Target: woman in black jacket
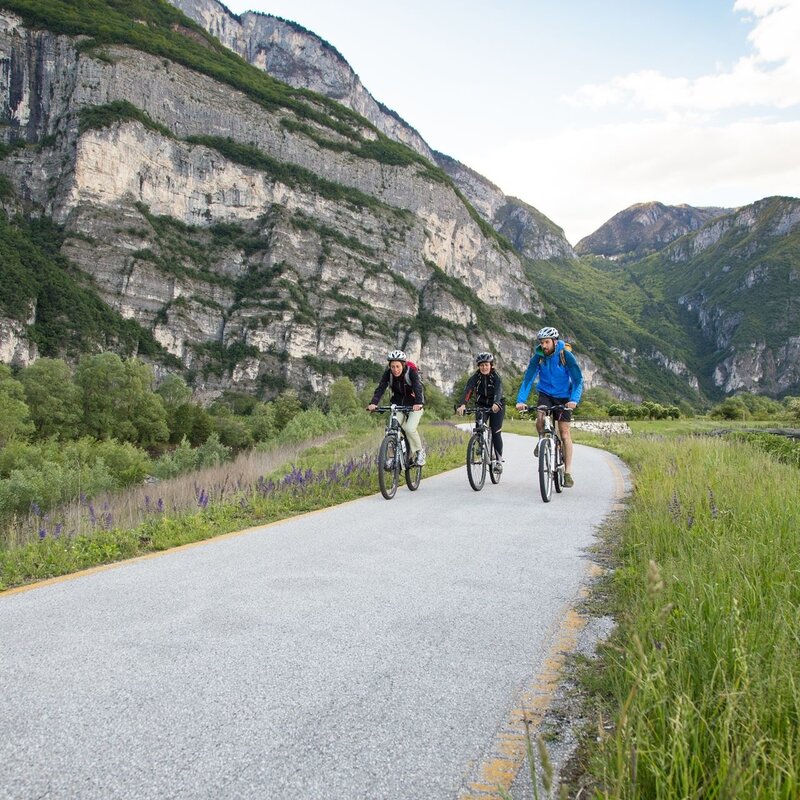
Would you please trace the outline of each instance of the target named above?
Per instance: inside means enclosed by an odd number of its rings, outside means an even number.
[[[467,401],[474,397],[475,406],[490,408],[489,423],[492,433],[492,441],[498,459],[502,460],[503,444],[501,431],[504,418],[505,408],[502,381],[494,366],[494,357],[492,353],[482,352],[477,355],[475,360],[477,369],[467,382],[460,404],[456,410],[459,415],[464,415]]]
[[[414,460],[417,465],[424,465],[426,461],[426,453],[417,428],[423,413],[424,399],[423,389],[418,370],[410,364],[404,351],[400,350],[392,350],[387,357],[388,364],[367,408],[369,412],[374,412],[386,389],[391,388],[391,404],[412,406],[413,410],[406,414],[399,414],[400,421],[408,439],[410,448],[414,454]]]

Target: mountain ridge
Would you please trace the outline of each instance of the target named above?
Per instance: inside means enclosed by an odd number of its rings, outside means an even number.
[[[534,330],[553,321],[577,347],[589,386],[605,386],[626,399],[687,397],[693,402],[747,386],[777,394],[791,390],[792,329],[784,354],[764,339],[715,338],[714,319],[727,333],[747,329],[752,308],[726,314],[727,297],[716,298],[706,285],[688,280],[698,258],[712,274],[730,248],[737,258],[784,257],[760,242],[773,230],[783,248],[794,247],[793,206],[781,215],[766,200],[707,220],[688,232],[651,214],[651,227],[659,227],[658,251],[643,258],[633,250],[616,264],[607,257],[575,254],[557,224],[450,156],[411,149],[347,106],[302,85],[290,86],[245,61],[176,8],[153,0],[129,0],[139,24],[132,27],[114,5],[102,20],[88,4],[81,18],[47,17],[50,0],[8,0],[24,16],[0,13],[0,54],[6,67],[0,172],[6,213],[56,222],[59,265],[91,288],[120,320],[139,326],[138,334],[116,321],[117,339],[97,339],[86,346],[127,347],[126,354],[149,351],[161,377],[179,362],[200,397],[211,398],[231,389],[267,397],[290,385],[312,398],[343,373],[364,385],[390,348],[400,345],[423,363],[430,383],[447,392],[468,368],[476,349],[492,349],[505,372],[522,373]],[[0,297],[3,358],[20,365],[39,356],[36,341],[63,348],[52,335],[37,336],[44,307],[40,287],[9,313],[11,293]],[[313,34],[285,20],[259,14],[294,44],[279,49],[287,72],[315,74],[308,56],[293,65],[285,60]],[[742,284],[748,292],[765,282],[791,291],[793,273],[782,260],[775,270],[746,265]],[[332,86],[355,75],[335,48],[317,38],[310,49],[346,75],[326,75]],[[729,379],[746,367],[737,348],[758,353],[753,362],[770,380],[745,382]],[[233,35],[242,33],[241,19],[211,0],[191,0],[214,10]],[[374,100],[378,115],[403,121]],[[257,40],[251,52],[266,54]],[[746,249],[735,237],[750,236]]]
[[[685,204],[667,205],[656,200],[634,204],[617,213],[593,233],[579,241],[575,246],[575,252],[581,255],[599,255],[607,257],[637,258],[662,249],[679,237],[703,226],[706,222],[730,213],[732,209],[713,207],[696,207]]]

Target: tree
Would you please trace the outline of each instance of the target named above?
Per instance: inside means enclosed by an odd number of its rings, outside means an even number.
[[[355,414],[359,408],[358,399],[355,386],[348,377],[343,377],[338,379],[331,385],[328,398],[328,405],[331,412],[344,415]]]
[[[278,431],[282,430],[291,420],[295,416],[302,410],[302,406],[296,391],[290,389],[281,392],[273,402],[275,410],[275,422]]]
[[[34,425],[31,419],[30,409],[25,401],[25,395],[23,385],[11,375],[11,370],[5,365],[0,363],[0,446],[4,446],[9,440],[14,438],[27,439],[34,431]]]
[[[214,423],[210,414],[200,406],[194,403],[183,403],[175,410],[173,420],[170,429],[170,443],[176,444],[186,438],[193,447],[197,447],[204,443],[214,430]]]
[[[254,441],[261,442],[274,438],[278,432],[276,420],[276,415],[274,403],[266,403],[260,402],[254,408],[250,418],[251,427],[251,431]]]
[[[192,400],[192,392],[184,379],[180,375],[172,374],[167,376],[156,390],[156,393],[161,397],[166,409],[173,411],[182,405]]]
[[[788,396],[785,397],[783,402],[788,413],[791,418],[796,420],[800,420],[800,397]]]
[[[212,417],[214,429],[218,436],[220,441],[224,446],[237,449],[241,449],[252,445],[252,438],[250,430],[243,417],[233,415],[229,414],[219,414]]]
[[[62,440],[74,439],[78,437],[81,418],[81,392],[74,382],[70,368],[62,359],[40,358],[22,371],[19,379],[23,387],[33,422],[40,437],[45,438],[53,436]]]
[[[135,358],[124,362],[116,354],[107,352],[82,359],[76,370],[75,381],[82,393],[83,427],[88,434],[99,439],[115,438],[121,441],[128,441],[145,447],[168,440],[169,433],[164,405],[160,397],[152,391],[153,377],[152,369]]]

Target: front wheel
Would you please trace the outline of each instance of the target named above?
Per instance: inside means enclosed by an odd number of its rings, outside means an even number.
[[[467,449],[466,466],[469,482],[474,491],[479,491],[483,488],[485,481],[487,466],[487,461],[481,435],[476,433],[470,437]]]
[[[550,502],[552,496],[553,480],[552,462],[553,458],[553,453],[552,440],[546,436],[539,441],[539,480],[541,495],[544,502]]]
[[[502,472],[502,459],[497,453],[492,442],[490,449],[490,478],[493,484],[498,484],[501,478]]]
[[[565,470],[563,456],[563,448],[560,438],[555,438],[555,453],[554,476],[554,486],[557,493],[562,493],[564,486],[564,476]]]
[[[405,476],[406,484],[409,490],[413,491],[417,490],[421,481],[422,469],[423,468],[415,463],[409,464],[407,462],[405,469]],[[409,458],[411,451],[407,442],[406,452]]]
[[[398,441],[395,436],[389,435],[384,438],[379,449],[378,473],[380,490],[385,499],[392,499],[396,493],[399,481],[400,463],[400,458],[398,450]]]

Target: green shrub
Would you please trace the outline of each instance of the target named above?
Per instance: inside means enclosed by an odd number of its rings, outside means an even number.
[[[185,436],[174,451],[164,454],[153,466],[152,475],[162,480],[173,478],[196,469],[199,458],[198,451],[192,448],[187,438]]]
[[[221,443],[219,435],[214,431],[201,446],[197,447],[197,469],[216,466],[226,462],[231,459],[232,452],[230,448]]]
[[[278,437],[278,441],[285,443],[295,443],[314,438],[338,429],[342,424],[342,418],[335,414],[325,414],[320,410],[315,408],[300,412],[291,419],[282,430]]]

